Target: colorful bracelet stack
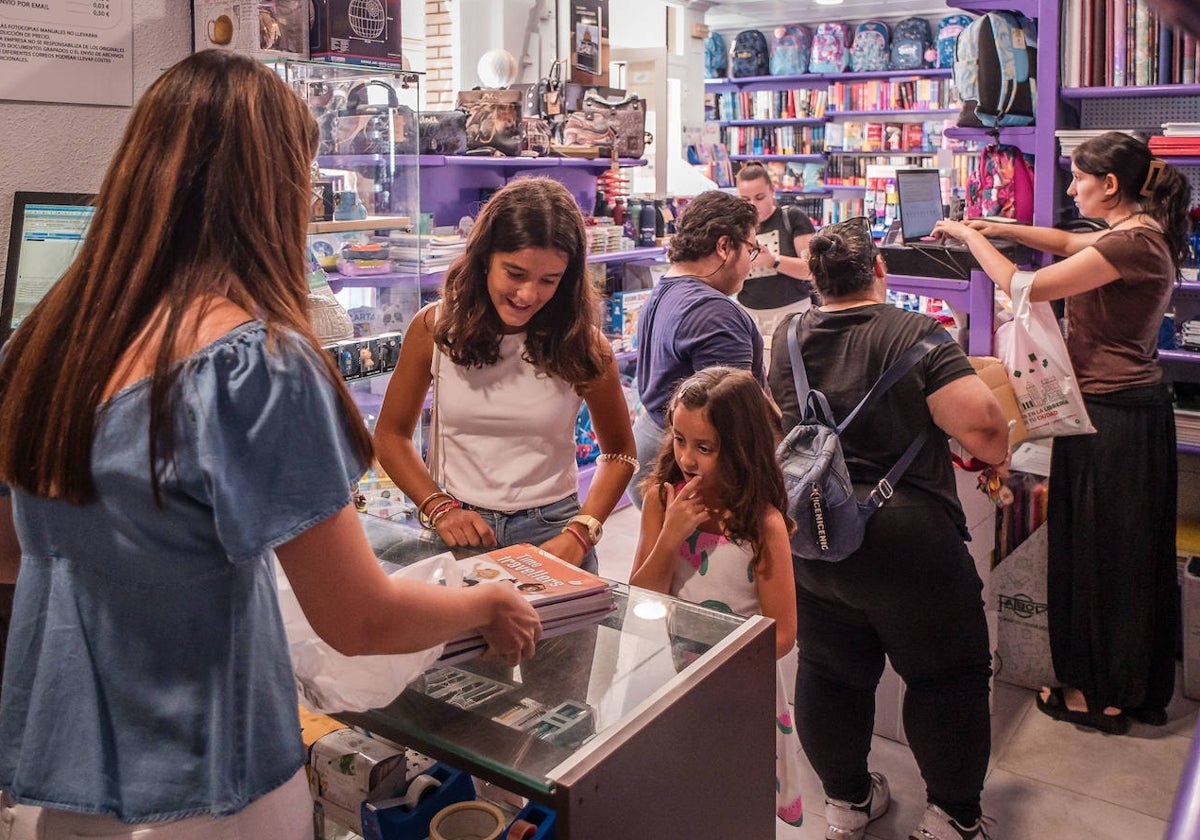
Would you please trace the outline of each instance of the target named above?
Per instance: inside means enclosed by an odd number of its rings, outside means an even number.
[[[590,543],[574,528],[569,524],[562,529],[562,532],[571,534],[580,544],[586,554],[592,547]]]
[[[426,497],[418,507],[418,520],[423,528],[430,530],[434,530],[441,519],[452,510],[461,509],[462,505],[460,501],[444,491],[438,490]],[[436,502],[431,508],[427,510],[432,502]]]

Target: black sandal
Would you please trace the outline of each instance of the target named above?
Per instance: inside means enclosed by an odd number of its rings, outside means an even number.
[[[1124,735],[1131,729],[1131,723],[1126,714],[1109,715],[1102,712],[1072,710],[1068,707],[1061,687],[1048,688],[1049,696],[1044,700],[1039,692],[1035,697],[1037,708],[1053,719],[1095,729],[1109,734]]]
[[[1152,726],[1165,726],[1168,722],[1168,716],[1165,707],[1144,706],[1125,709],[1124,713],[1133,720],[1145,724]]]

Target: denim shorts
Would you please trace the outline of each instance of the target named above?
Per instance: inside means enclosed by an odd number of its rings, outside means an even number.
[[[570,519],[580,512],[580,503],[577,495],[573,494],[556,502],[534,508],[512,512],[503,512],[486,509],[464,503],[463,508],[476,512],[494,531],[498,546],[504,547],[520,543],[539,545],[559,535]],[[580,565],[586,571],[597,574],[598,560],[594,547],[588,551]]]

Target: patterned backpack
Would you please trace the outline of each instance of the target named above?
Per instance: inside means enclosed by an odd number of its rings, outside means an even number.
[[[770,68],[770,52],[767,39],[759,29],[741,31],[736,35],[730,51],[730,77],[739,78],[768,75]]]
[[[1037,95],[1036,78],[1037,30],[1035,22],[1019,14],[1008,12],[990,12],[967,25],[957,38],[953,77],[953,81],[963,102],[963,110],[958,119],[958,126],[1016,126],[1033,125],[1036,117]]]
[[[908,70],[932,67],[934,62],[932,28],[929,21],[923,18],[911,17],[899,21],[895,26],[892,37],[890,68],[894,70]]]
[[[796,75],[806,73],[810,62],[812,37],[811,31],[803,25],[787,25],[774,28],[770,62],[770,75]]]
[[[955,43],[960,32],[974,20],[969,15],[961,14],[951,14],[941,18],[938,24],[935,47],[937,52],[936,67],[944,69],[952,68],[954,64],[955,48]]]
[[[1001,216],[1031,225],[1033,216],[1033,159],[1011,145],[988,145],[981,153],[979,164],[968,176],[966,210],[969,217],[976,218],[983,216]]]
[[[878,20],[869,20],[858,24],[856,28],[850,53],[850,70],[857,72],[883,71],[887,69],[890,49],[890,34],[887,24]]]
[[[728,52],[724,38],[715,30],[710,32],[705,41],[705,78],[725,78],[728,68]]]
[[[849,59],[849,46],[852,40],[852,32],[848,24],[841,22],[825,22],[817,25],[813,34],[810,67],[810,73],[839,73],[846,70]]]

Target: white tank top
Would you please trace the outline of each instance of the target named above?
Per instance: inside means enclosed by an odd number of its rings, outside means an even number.
[[[553,503],[578,492],[578,471],[575,458],[575,422],[583,399],[568,382],[541,372],[523,359],[525,333],[502,336],[497,363],[481,368],[466,368],[453,363],[435,344],[433,368],[437,402],[429,449],[431,472],[449,493],[471,505],[507,513]]]

